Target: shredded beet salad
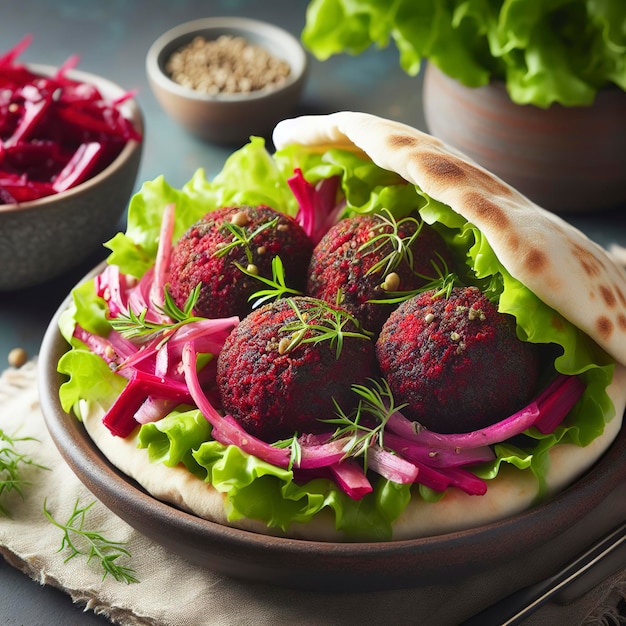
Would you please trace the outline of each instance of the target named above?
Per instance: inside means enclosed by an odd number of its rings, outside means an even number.
[[[141,141],[141,137],[131,122],[122,113],[120,105],[134,94],[129,92],[114,100],[109,100],[96,86],[70,78],[69,71],[78,65],[78,56],[71,56],[52,76],[41,76],[17,61],[33,38],[28,36],[13,48],[0,57],[0,204],[23,203],[65,191],[92,177],[107,167],[120,153],[129,140]]]

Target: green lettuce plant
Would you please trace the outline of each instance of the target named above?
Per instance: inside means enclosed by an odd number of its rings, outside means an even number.
[[[424,61],[429,61],[450,77],[469,87],[479,87],[495,80],[503,80],[512,102],[546,108],[555,102],[567,106],[591,106],[599,89],[613,85],[626,92],[626,2],[622,0],[312,0],[308,6],[302,42],[320,61],[340,53],[357,55],[371,47],[386,48],[392,41],[397,46],[401,68],[412,77],[418,74]]]

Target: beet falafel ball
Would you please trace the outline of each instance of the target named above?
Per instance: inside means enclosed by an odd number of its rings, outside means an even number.
[[[389,213],[357,216],[343,219],[331,228],[314,249],[309,267],[306,294],[333,303],[337,302],[337,294],[341,292],[340,305],[352,313],[367,330],[377,333],[391,312],[398,305],[374,303],[368,301],[389,298],[389,292],[413,291],[425,285],[429,281],[424,276],[434,279],[437,275],[432,264],[433,260],[444,271],[444,263],[450,268],[453,261],[444,241],[436,231],[426,224],[413,217],[396,220]]]
[[[442,295],[435,296],[433,291],[425,292],[403,303],[391,315],[383,327],[376,344],[378,363],[398,403],[408,403],[403,413],[432,431],[444,433],[468,432],[484,427],[507,417],[527,404],[536,390],[538,379],[538,346],[517,339],[514,317],[498,312],[493,304],[475,287],[453,288],[449,297]]]
[[[233,315],[244,316],[252,309],[248,297],[263,286],[260,282],[248,276],[237,267],[235,263],[264,277],[272,278],[272,259],[279,255],[283,262],[287,284],[298,291],[303,290],[306,271],[313,248],[312,242],[303,229],[293,218],[264,205],[256,206],[226,207],[210,212],[189,228],[176,244],[172,252],[170,264],[170,290],[176,304],[181,307],[198,283],[203,283],[194,312],[198,315],[210,318],[227,317]]]
[[[295,297],[266,304],[250,314],[236,326],[227,339],[218,357],[216,378],[224,411],[231,414],[248,432],[268,442],[291,437],[296,433],[318,433],[334,429],[319,420],[335,418],[334,398],[342,409],[353,407],[356,396],[351,390],[352,384],[364,384],[367,378],[375,375],[376,365],[373,341],[361,332],[346,313],[321,301],[302,297]],[[322,337],[326,332],[332,334],[341,325],[343,341],[339,355],[337,341]]]

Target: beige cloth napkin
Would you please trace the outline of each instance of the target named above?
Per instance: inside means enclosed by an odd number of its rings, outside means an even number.
[[[32,483],[24,488],[23,498],[14,492],[2,496],[2,504],[11,510],[12,519],[0,518],[0,551],[7,561],[40,583],[61,588],[78,604],[124,626],[147,625],[172,626],[276,626],[296,624],[307,626],[381,624],[448,626],[458,624],[498,597],[529,582],[527,571],[543,576],[552,572],[553,564],[545,562],[545,556],[529,554],[520,567],[506,566],[457,586],[440,586],[389,592],[338,594],[324,594],[280,588],[232,580],[189,563],[138,533],[97,501],[87,516],[89,529],[98,529],[109,539],[126,542],[133,559],[121,563],[133,567],[140,582],[135,584],[120,583],[109,577],[103,581],[98,562],[77,557],[65,562],[68,552],[58,552],[63,534],[43,516],[43,502],[58,521],[66,521],[77,500],[84,506],[95,500],[61,458],[48,434],[39,408],[35,364],[31,362],[18,370],[10,368],[0,376],[0,428],[11,437],[35,437],[37,441],[18,442],[18,450],[46,468],[26,467],[24,476]],[[526,624],[602,624],[626,594],[626,570],[609,579],[569,606],[549,603],[528,620]],[[575,535],[563,540],[567,542],[577,539]]]

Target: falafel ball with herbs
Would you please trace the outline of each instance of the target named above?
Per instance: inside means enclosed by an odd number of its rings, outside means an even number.
[[[454,287],[449,294],[432,291],[424,292],[401,304],[391,315],[383,327],[376,344],[377,359],[383,375],[387,380],[397,403],[408,403],[402,412],[428,429],[442,433],[462,433],[480,429],[507,417],[528,404],[537,389],[539,370],[538,346],[522,341],[517,337],[515,321],[512,316],[498,312],[495,305],[476,287]]]
[[[272,442],[299,434],[331,431],[335,428],[322,421],[336,417],[336,407],[332,399],[343,409],[357,404],[357,395],[351,390],[352,384],[363,384],[377,372],[374,343],[369,335],[363,332],[347,312],[319,300],[303,297],[295,297],[275,301],[256,309],[237,325],[226,340],[217,360],[217,383],[224,411],[230,414],[250,433],[268,442]]]
[[[235,315],[243,317],[253,308],[249,297],[265,285],[249,274],[272,278],[272,261],[277,255],[282,258],[286,284],[297,291],[303,291],[307,266],[313,249],[312,242],[300,225],[291,217],[264,205],[255,206],[225,207],[209,212],[186,231],[173,248],[170,265],[170,292],[178,306],[182,307],[193,290],[201,283],[199,295],[194,311],[198,315],[209,318],[217,318]]]
[[[377,214],[360,215],[343,219],[332,227],[315,247],[309,267],[306,291],[307,295],[331,302],[337,302],[357,317],[366,329],[378,333],[384,322],[397,304],[372,301],[389,300],[398,292],[411,292],[438,278],[438,273],[447,274],[452,265],[452,258],[444,241],[436,231],[416,217],[407,217],[396,220],[388,211]]]

